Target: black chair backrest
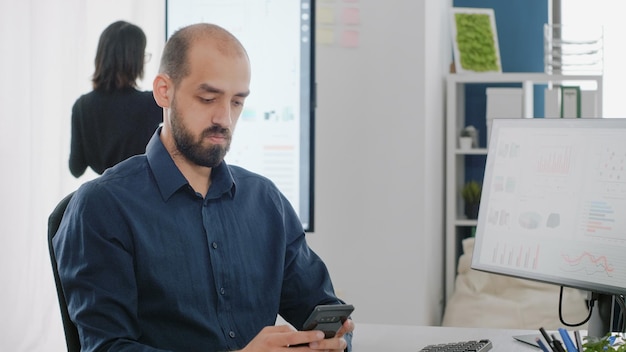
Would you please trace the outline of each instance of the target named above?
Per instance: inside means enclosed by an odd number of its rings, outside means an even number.
[[[66,208],[74,192],[72,192],[59,202],[48,218],[48,245],[57,293],[62,319],[68,352],[80,352],[81,349],[79,337],[77,328],[71,320],[67,309],[67,305],[58,272],[57,264],[52,242],[55,235],[59,227]]]

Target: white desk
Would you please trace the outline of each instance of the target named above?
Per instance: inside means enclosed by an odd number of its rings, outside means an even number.
[[[513,339],[514,335],[540,334],[538,330],[481,329],[477,328],[458,328],[423,326],[389,325],[368,324],[355,322],[356,324],[352,343],[354,352],[417,352],[426,345],[433,344],[470,340],[490,339],[493,345],[492,352],[513,352],[522,351],[540,352],[540,349]]]

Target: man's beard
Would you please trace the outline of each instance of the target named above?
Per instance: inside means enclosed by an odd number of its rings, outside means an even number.
[[[187,130],[180,120],[180,116],[177,112],[175,99],[170,110],[170,117],[172,129],[172,133],[177,150],[187,159],[197,165],[211,168],[220,164],[223,160],[230,147],[231,139],[231,134],[229,129],[223,128],[217,125],[214,125],[204,130],[200,135],[200,139],[196,142],[191,132]],[[203,146],[203,140],[207,137],[217,135],[224,137],[226,141],[226,145],[210,145],[207,147]]]

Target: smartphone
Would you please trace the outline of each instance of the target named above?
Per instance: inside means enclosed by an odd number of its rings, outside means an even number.
[[[335,336],[343,324],[354,310],[354,306],[350,304],[336,304],[332,305],[320,305],[316,306],[303,325],[302,329],[303,331],[312,330],[319,330],[324,332],[326,338],[331,338]]]

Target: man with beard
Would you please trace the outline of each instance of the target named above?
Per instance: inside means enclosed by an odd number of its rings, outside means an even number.
[[[309,344],[294,350],[348,351],[354,324],[348,319],[334,338],[326,339],[320,331],[296,331],[290,326],[274,326],[277,313],[294,326],[301,326],[316,305],[343,303],[334,293],[328,271],[321,259],[308,247],[302,226],[293,208],[270,180],[239,167],[227,165],[223,159],[229,148],[233,131],[249,93],[250,65],[245,50],[237,39],[221,27],[209,24],[197,24],[180,29],[166,42],[159,72],[153,83],[154,100],[163,108],[164,122],[148,144],[145,154],[133,157],[108,170],[100,177],[81,186],[70,202],[53,243],[59,271],[71,318],[78,328],[83,351],[282,351],[290,345]]]

